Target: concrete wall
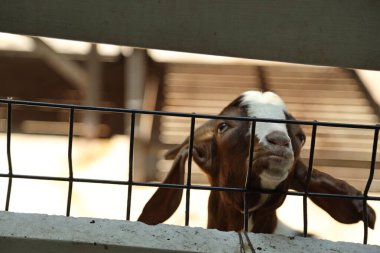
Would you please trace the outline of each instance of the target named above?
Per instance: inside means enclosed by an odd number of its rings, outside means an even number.
[[[59,253],[70,252],[74,253],[97,252],[228,252],[240,252],[241,244],[238,233],[234,232],[223,232],[216,230],[208,230],[200,228],[184,227],[165,225],[149,226],[139,222],[85,218],[78,218],[37,214],[25,214],[6,212],[0,212],[0,252],[14,253],[19,252],[38,253],[50,252]],[[293,252],[297,253],[305,252],[312,253],[327,252],[358,253],[362,252],[371,253],[380,252],[380,247],[349,243],[335,243],[331,241],[297,237],[289,237],[277,235],[269,235],[249,233],[249,239],[256,252],[275,253]],[[243,234],[243,247],[250,253],[247,239]]]

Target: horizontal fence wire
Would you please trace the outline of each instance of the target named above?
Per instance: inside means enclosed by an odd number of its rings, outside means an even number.
[[[68,104],[53,103],[41,102],[7,99],[0,99],[0,103],[20,105],[41,107],[60,108],[64,108],[68,109],[73,108],[77,110],[99,111],[121,113],[130,113],[143,114],[163,116],[184,117],[190,118],[193,116],[200,119],[220,119],[242,121],[252,121],[252,118],[248,117],[238,116],[212,115],[208,114],[196,114],[186,113],[168,112],[145,110],[130,109],[120,108],[102,107],[98,106],[91,106]],[[380,127],[375,124],[360,124],[342,123],[338,123],[318,121],[317,125],[320,126],[346,128],[369,129],[375,130]],[[263,118],[255,118],[255,122],[277,123],[281,123],[303,125],[308,125],[312,126],[316,123],[314,121],[294,120],[279,119]]]
[[[186,189],[186,196],[185,225],[189,226],[190,194],[190,190],[201,190],[216,191],[239,192],[244,193],[244,231],[248,231],[248,226],[249,202],[248,197],[250,193],[278,194],[282,195],[303,196],[303,206],[304,236],[307,236],[307,197],[332,198],[342,199],[363,200],[363,211],[364,233],[363,243],[366,244],[368,235],[368,219],[367,200],[380,201],[380,197],[368,195],[369,190],[373,179],[375,168],[377,147],[380,125],[339,123],[314,121],[290,120],[226,116],[220,115],[195,114],[140,110],[67,104],[37,102],[8,99],[0,99],[0,104],[7,104],[7,147],[8,173],[0,173],[0,178],[8,178],[8,185],[5,209],[8,212],[11,198],[12,182],[13,179],[47,180],[50,181],[61,181],[69,183],[68,192],[66,215],[70,216],[72,192],[74,183],[91,183],[117,185],[128,185],[127,210],[126,219],[130,221],[132,190],[132,186],[141,186],[180,189]],[[312,138],[311,142],[309,164],[304,192],[292,191],[282,191],[247,187],[251,174],[251,169],[248,169],[244,188],[222,187],[191,184],[191,167],[194,137],[196,119],[218,119],[242,121],[247,121],[251,122],[251,137],[249,149],[249,166],[252,166],[255,128],[257,122],[295,124],[312,126]],[[39,107],[60,108],[69,109],[68,157],[69,177],[64,177],[42,176],[19,174],[14,174],[12,166],[11,146],[12,124],[12,105],[19,105]],[[74,127],[74,113],[79,110],[102,111],[109,112],[122,113],[131,114],[129,166],[128,180],[124,181],[120,180],[110,180],[79,178],[74,176],[74,170],[72,160],[72,147]],[[374,130],[373,148],[372,153],[370,172],[363,195],[359,196],[327,193],[309,192],[309,184],[312,173],[317,126],[345,128],[364,129]],[[148,182],[138,182],[133,180],[134,135],[135,131],[135,120],[136,114],[146,114],[163,116],[186,117],[191,119],[190,126],[190,132],[188,156],[188,175],[186,184],[172,184]]]
[[[142,186],[153,187],[169,188],[178,189],[186,189],[188,185],[178,184],[155,183],[153,182],[138,182],[134,181],[130,182],[126,181],[108,180],[97,179],[77,178],[73,177],[72,181],[76,183],[92,183],[99,184],[122,185]],[[306,194],[303,192],[289,191],[281,191],[266,189],[255,188],[251,189],[239,188],[227,187],[223,187],[200,185],[192,184],[190,189],[203,190],[210,190],[231,192],[252,193],[276,194],[283,195],[299,196],[303,196]],[[15,179],[45,180],[50,181],[70,182],[70,179],[66,177],[40,176],[29,175],[21,174],[13,174],[12,177]],[[334,194],[325,193],[309,192],[308,196],[314,197],[327,198],[351,199],[353,200],[355,199],[362,200],[366,198],[362,195],[356,196],[352,195]],[[380,201],[380,197],[376,196],[367,196],[366,200]],[[9,174],[0,173],[0,177],[4,178],[8,178],[11,176]]]

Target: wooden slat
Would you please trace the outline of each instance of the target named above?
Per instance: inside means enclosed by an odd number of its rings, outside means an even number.
[[[167,72],[166,76],[164,77],[169,79],[167,80],[179,78],[180,79],[189,79],[193,80],[194,79],[214,81],[219,79],[224,80],[225,78],[229,78],[238,81],[242,79],[243,80],[251,79],[257,76],[258,74],[256,70],[255,72],[255,68],[251,67],[248,72],[244,71],[243,73],[239,73],[240,71],[235,72],[227,71],[213,71],[215,72],[209,71],[205,71],[206,66],[205,68],[191,70],[195,72],[189,72],[185,69],[183,69],[183,72]]]
[[[349,85],[349,86],[358,84],[352,79],[344,78],[335,79],[319,78],[312,78],[314,79],[306,78],[292,77],[288,78],[276,77],[267,77],[267,80],[271,82],[271,87],[274,87],[274,85],[281,84],[305,84],[303,85],[314,84],[324,85],[328,84],[337,85]]]
[[[197,80],[195,77],[194,79],[190,77],[191,78],[185,79],[168,79],[167,82],[167,86],[170,87],[203,87],[207,89],[209,87],[219,87],[221,88],[234,86],[243,87],[247,89],[252,88],[252,84],[253,85],[255,86],[259,84],[259,80],[255,79],[256,78],[251,78],[244,80],[239,80],[238,78],[230,80],[221,78],[218,81],[217,79],[211,80],[212,79],[208,80],[201,79],[203,80]]]
[[[289,96],[284,99],[286,103],[290,102],[290,103],[311,104],[335,105],[369,105],[369,102],[364,98],[358,98],[353,100],[349,100],[342,98],[334,98],[314,97],[306,97],[308,98],[302,97]]]
[[[343,68],[330,67],[320,66],[300,65],[296,65],[284,64],[282,65],[278,65],[266,66],[265,68],[265,72],[268,73],[274,72],[279,75],[281,75],[285,74],[293,76],[297,76],[300,74],[306,76],[312,75],[315,73],[326,75],[329,75],[337,79],[337,75],[346,74],[347,76],[350,72]]]
[[[311,68],[313,67],[305,68],[299,71],[295,71],[290,67],[281,71],[279,68],[269,67],[265,67],[265,74],[274,79],[291,80],[315,81],[321,80],[342,81],[349,81],[352,77],[352,73],[339,69],[321,69],[318,71],[312,71]]]
[[[314,161],[314,165],[317,169],[321,166],[329,166],[333,168],[336,167],[344,167],[361,168],[370,168],[370,164],[372,164],[368,161],[349,160],[329,159],[315,159]],[[363,173],[362,178],[363,179],[369,178],[368,177],[368,175],[364,174]],[[377,162],[376,165],[378,167],[380,166],[380,162]],[[303,157],[305,161],[307,161],[307,157]]]
[[[333,105],[317,105],[311,104],[307,106],[301,107],[300,104],[288,103],[287,102],[287,107],[289,111],[289,112],[293,113],[298,112],[308,112],[312,113],[315,112],[334,112],[351,113],[355,114],[356,113],[372,113],[373,115],[373,110],[371,107],[367,106],[363,106],[337,105],[331,106]]]
[[[232,100],[224,99],[215,100],[199,99],[194,99],[190,98],[184,99],[170,98],[166,98],[165,100],[165,104],[170,105],[174,105],[172,106],[179,105],[188,105],[193,104],[194,106],[219,107],[220,109],[220,105],[228,104]]]
[[[168,63],[167,66],[167,73],[172,74],[179,73],[189,75],[193,74],[200,75],[228,75],[239,76],[252,75],[255,71],[257,67],[250,65],[239,65],[217,64],[188,64],[184,63],[178,64],[172,64]]]
[[[217,96],[213,96],[209,94],[199,93],[192,93],[194,94],[185,93],[169,92],[171,93],[167,93],[164,95],[168,98],[183,99],[195,99],[214,100],[227,100],[232,101],[235,97],[236,99],[236,94],[221,94]]]
[[[308,120],[313,121],[311,120],[326,121],[330,121],[344,123],[356,123],[360,124],[365,123],[376,123],[378,119],[376,115],[370,114],[360,114],[338,113],[328,113],[324,112],[318,113],[301,112],[299,111],[292,114],[295,118],[299,119]]]
[[[164,89],[165,93],[170,94],[174,93],[179,94],[193,94],[197,93],[208,94],[214,94],[214,95],[219,97],[219,95],[226,94],[234,96],[236,96],[236,94],[239,94],[247,90],[247,88],[249,89],[249,87],[238,87],[240,86],[234,87],[235,86],[225,87],[204,87],[200,86],[186,87],[174,87],[168,86]]]
[[[351,80],[347,81],[349,82],[336,83],[331,80],[329,80],[326,84],[326,80],[322,80],[325,82],[303,82],[297,79],[293,80],[285,81],[269,80],[272,84],[268,87],[272,89],[276,88],[280,89],[299,90],[301,89],[305,91],[314,90],[322,90],[343,91],[341,90],[350,91],[356,91],[360,90],[360,86],[359,88],[356,83]]]
[[[346,91],[342,90],[338,91],[313,90],[295,90],[285,89],[273,88],[274,91],[283,98],[286,99],[286,97],[290,96],[295,97],[300,97],[304,98],[315,97],[320,98],[318,97],[327,98],[343,98],[347,99],[354,98],[363,98],[365,97],[363,93],[358,91]]]
[[[320,126],[318,129],[318,136],[325,136],[338,137],[351,138],[356,136],[358,137],[365,138],[369,137],[373,138],[373,134],[374,132],[373,130],[363,129],[340,128],[334,127],[324,127]],[[311,134],[311,127],[305,127],[304,130],[307,134]]]

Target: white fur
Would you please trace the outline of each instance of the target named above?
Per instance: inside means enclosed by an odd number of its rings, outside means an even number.
[[[273,190],[274,189],[280,184],[282,180],[275,180],[277,181],[270,180],[266,180],[266,178],[260,177],[261,179],[261,185],[263,189]],[[271,194],[263,194],[265,193],[261,194],[260,193],[260,197],[258,203],[253,207],[248,210],[250,212],[254,211],[261,207],[268,199],[270,195]],[[244,213],[243,210],[242,212]]]
[[[273,190],[277,187],[279,183],[286,179],[287,175],[287,173],[283,179],[272,180],[268,178],[260,176],[261,185],[263,189]]]
[[[247,91],[242,94],[242,101],[240,105],[247,106],[247,113],[249,117],[263,118],[274,119],[279,119],[283,120],[286,119],[285,112],[287,109],[285,104],[281,98],[276,94],[272,92]],[[272,123],[256,122],[255,134],[261,144],[265,145],[269,144],[266,138],[266,136],[274,131],[279,131],[285,133],[289,137],[285,123]],[[272,180],[262,175],[261,180],[261,186],[265,189],[275,189],[284,179]],[[260,204],[264,198],[262,195],[259,204]],[[291,146],[288,148],[292,148]]]
[[[248,217],[248,232],[252,231],[254,226],[253,219],[251,215]],[[241,230],[242,233],[244,230],[244,226]]]
[[[247,210],[250,212],[254,211],[261,207],[267,200],[269,196],[269,194],[260,194],[260,197],[258,203],[253,207]],[[243,211],[242,211],[243,213],[245,212]]]
[[[260,194],[260,197],[258,203],[253,207],[249,209],[249,212],[255,211],[256,210],[262,206],[267,200],[269,196],[269,194]],[[276,188],[276,187],[280,182],[267,181],[262,179],[261,180],[261,185],[263,188],[264,189],[272,189],[272,190]]]
[[[297,231],[288,226],[280,220],[278,220],[277,223],[277,225],[275,229],[274,234],[278,234],[288,236],[292,236],[297,235]]]
[[[263,118],[278,119],[286,119],[284,111],[287,111],[286,105],[280,97],[276,94],[272,92],[264,92],[264,93],[257,91],[247,91],[242,94],[242,101],[241,105],[247,106],[247,112],[249,117]],[[286,124],[276,123],[271,123],[257,122],[256,125],[255,134],[261,143],[267,144],[266,136],[274,131],[280,131],[285,133],[288,135],[287,131]]]
[[[248,221],[248,231],[252,231],[254,226],[253,219],[250,215]]]

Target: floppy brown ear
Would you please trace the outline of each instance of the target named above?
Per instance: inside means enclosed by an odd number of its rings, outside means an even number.
[[[210,141],[211,140],[213,136],[213,132],[216,122],[215,120],[209,120],[195,130],[194,135],[194,146],[197,146],[198,149],[202,149],[204,145],[201,145],[201,143],[205,143]],[[182,144],[179,145],[168,151],[167,152],[164,156],[166,160],[170,160],[175,158],[180,150],[181,150],[189,144],[189,137],[187,137]]]
[[[163,222],[167,220],[176,210],[181,202],[183,189],[165,188],[158,188],[158,189],[145,206],[138,220],[147,224],[151,225],[155,225]],[[188,155],[187,149],[182,149],[181,151],[177,151],[177,155],[174,161],[170,171],[163,183],[168,184],[184,184],[185,165]]]
[[[138,220],[148,224],[154,225],[166,221],[177,209],[181,201],[183,189],[165,188],[159,188],[147,203],[144,208]],[[209,147],[212,144],[209,144],[212,136],[212,132],[214,121],[210,120],[197,129],[194,134],[194,147],[192,151],[193,159],[198,165],[204,169],[209,167],[208,166],[211,162]],[[177,146],[173,149],[168,151],[165,155],[165,159],[174,159],[172,167],[167,177],[163,182],[166,184],[184,184],[185,164],[188,157],[188,152],[189,136],[182,144]]]
[[[184,147],[189,143],[189,138],[187,137],[185,141],[182,144],[178,145],[172,149],[169,150],[165,153],[164,158],[167,160],[171,160],[175,159],[180,150]]]
[[[358,199],[325,198],[309,196],[312,201],[332,216],[337,221],[348,224],[355,223],[363,220],[363,201]],[[309,192],[322,193],[341,194],[355,196],[362,196],[361,192],[346,182],[335,178],[327,174],[314,169],[310,181],[309,188]],[[305,188],[307,173],[307,166],[302,161],[298,160],[295,166],[295,173],[290,188],[303,192]],[[373,229],[374,229],[376,218],[376,214],[371,206],[367,205],[368,221],[368,226]]]

